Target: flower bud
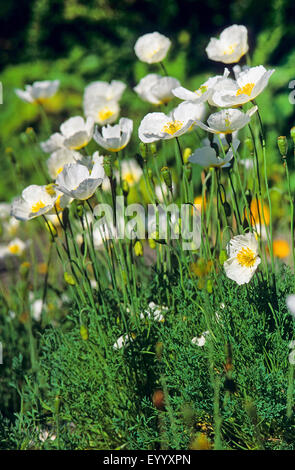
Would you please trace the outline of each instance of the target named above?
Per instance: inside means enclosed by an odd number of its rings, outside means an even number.
[[[187,163],[188,161],[188,159],[192,153],[192,152],[191,148],[185,148],[183,152],[183,159],[184,163]]]
[[[86,326],[82,324],[80,328],[80,334],[83,341],[87,341],[89,337],[88,330]]]
[[[253,153],[254,149],[254,146],[253,142],[251,138],[247,137],[244,142],[246,146],[250,152],[251,153]]]
[[[65,272],[64,275],[64,279],[67,284],[71,285],[75,285],[76,283],[76,282],[73,276],[67,272]]]
[[[150,145],[150,149],[152,156],[156,156],[157,150],[156,144],[155,143],[151,143]]]
[[[142,142],[141,141],[139,148],[140,146],[140,152],[143,159],[145,160],[147,156],[147,151],[146,144],[145,144]]]
[[[277,139],[277,143],[280,153],[282,157],[287,155],[288,149],[288,142],[286,136],[279,136]]]
[[[27,278],[28,276],[31,265],[29,262],[23,262],[20,266],[19,271],[22,278]]]
[[[127,181],[125,180],[123,180],[122,183],[122,188],[123,194],[126,198],[128,196],[129,192],[129,185]]]
[[[172,188],[172,180],[171,173],[168,167],[163,167],[161,170],[162,177],[169,190],[173,189]]]
[[[223,204],[223,207],[226,215],[228,218],[231,214],[231,207],[227,201],[226,200]]]
[[[113,173],[112,168],[112,156],[110,155],[106,155],[108,156],[104,156],[103,161],[103,165],[105,173],[107,177],[112,178]]]
[[[219,261],[222,266],[227,259],[227,254],[225,250],[221,250],[220,254],[219,255]]]
[[[210,295],[213,291],[213,285],[212,280],[208,279],[207,282],[207,287],[206,285],[207,289],[207,291]]]
[[[156,247],[156,243],[154,239],[152,238],[147,240],[149,241],[148,242],[151,249],[155,249]]]
[[[76,213],[79,218],[81,218],[83,215],[83,204],[79,203],[78,205],[77,203],[76,209]]]
[[[143,256],[143,246],[141,242],[142,241],[137,240],[134,246],[134,251],[136,256]]]
[[[189,183],[191,181],[192,177],[192,165],[190,163],[186,163],[184,167],[184,172]]]
[[[293,126],[290,131],[290,134],[294,144],[295,146],[295,126]]]

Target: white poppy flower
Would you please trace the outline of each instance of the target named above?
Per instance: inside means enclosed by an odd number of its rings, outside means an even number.
[[[30,85],[26,85],[24,90],[16,89],[15,92],[19,98],[26,102],[33,103],[41,103],[53,96],[56,92],[59,86],[59,80],[51,81],[48,80],[44,81],[37,81]]]
[[[87,117],[86,121],[80,116],[75,116],[65,121],[60,127],[61,134],[64,138],[63,145],[72,150],[78,150],[86,146],[92,138],[93,134],[94,126],[94,121],[92,117]]]
[[[209,331],[204,331],[200,337],[195,337],[191,340],[192,344],[196,344],[197,346],[202,347],[205,345],[206,341],[206,337],[209,333]]]
[[[248,45],[248,38],[247,27],[240,25],[233,25],[222,31],[219,39],[215,38],[211,38],[206,50],[209,59],[220,62],[226,63],[226,64],[238,62],[242,56],[246,54],[249,48]]]
[[[154,303],[155,302],[150,302],[148,306],[148,308],[145,312],[140,314],[140,318],[143,319],[147,318],[152,319],[156,321],[163,322],[165,319],[163,313],[164,312],[168,310],[168,308],[163,306],[159,306]]]
[[[295,320],[295,294],[291,294],[286,297],[286,304],[289,311],[294,318]]]
[[[166,76],[164,77],[160,75],[156,74],[149,74],[140,80],[138,84],[134,89],[136,92],[143,100],[156,105],[165,104],[172,100],[174,97],[172,90],[177,87],[180,86],[180,82],[175,78]]]
[[[130,187],[137,183],[140,179],[142,175],[142,170],[141,168],[134,159],[129,159],[131,160],[124,160],[120,163],[122,180],[127,181]]]
[[[253,107],[245,113],[237,109],[224,109],[216,113],[211,114],[207,120],[208,126],[202,122],[196,119],[196,124],[200,127],[208,132],[216,134],[229,134],[234,132],[242,128],[247,125],[250,121],[251,116],[258,110],[257,106]]]
[[[109,83],[104,81],[96,81],[91,83],[85,88],[84,93],[83,101],[86,102],[94,100],[98,98],[103,98],[107,101],[119,101],[126,87],[126,85],[122,82],[117,80],[113,80]]]
[[[34,185],[30,185],[22,191],[22,195],[14,200],[11,207],[11,215],[16,218],[20,220],[29,220],[38,216],[43,215],[47,213],[52,210],[57,200],[60,195],[60,193],[53,188],[52,185],[46,185],[42,186]]]
[[[204,103],[209,99],[213,92],[215,86],[220,82],[224,82],[227,78],[229,74],[229,70],[225,67],[223,76],[219,75],[217,76],[211,77],[206,81],[197,89],[195,91],[191,91],[183,87],[178,87],[172,90],[172,93],[178,98],[186,101],[190,101],[196,103]]]
[[[12,256],[10,255],[17,256],[21,256],[24,252],[27,246],[27,244],[18,238],[16,238],[12,240],[6,245],[4,245],[0,246],[0,259],[2,259],[6,257],[7,256]]]
[[[114,342],[113,348],[117,350],[118,349],[122,349],[120,348],[125,347],[132,341],[132,337],[131,337],[127,334],[123,334],[125,335],[120,336],[115,343]]]
[[[64,143],[65,137],[63,136],[59,133],[55,133],[51,135],[49,139],[45,141],[40,143],[40,145],[42,149],[45,153],[52,153],[57,150],[64,147]]]
[[[91,117],[94,121],[96,123],[102,126],[108,124],[110,124],[116,121],[119,115],[120,111],[120,107],[117,101],[113,100],[113,101],[106,100],[105,98],[97,97],[92,100],[84,101],[84,113],[86,117]]]
[[[228,150],[224,158],[220,150],[221,157],[217,155],[216,150],[209,145],[196,149],[194,153],[188,159],[191,163],[195,163],[205,168],[214,167],[219,168],[224,167],[229,167],[232,159],[234,155],[234,151],[236,151],[240,143],[236,138],[233,144],[233,149],[231,148]]]
[[[187,102],[183,103],[173,110],[171,114],[167,116],[163,113],[157,112],[147,114],[142,120],[138,130],[138,134],[141,141],[145,143],[151,143],[158,140],[162,140],[171,139],[179,136],[187,132],[194,123],[196,119],[196,105],[192,103]]]
[[[98,161],[94,165],[91,172],[86,166],[79,163],[74,163],[66,164],[61,172],[56,179],[57,189],[68,196],[75,199],[85,200],[91,197],[102,182],[105,174],[102,162]]]
[[[135,53],[138,58],[142,61],[150,64],[159,62],[163,60],[166,56],[172,42],[166,37],[158,32],[152,32],[144,35],[138,38],[134,47]]]
[[[270,77],[274,72],[276,70],[267,70],[262,66],[253,67],[240,73],[235,81],[233,81],[232,86],[228,86],[217,90],[215,88],[212,98],[212,102],[217,106],[223,107],[234,106],[240,106],[256,98],[264,89],[267,85]]]
[[[227,252],[229,257],[223,264],[227,277],[235,281],[239,286],[245,283],[249,283],[261,261],[258,255],[258,243],[254,234],[249,232],[247,234],[235,236],[227,245]]]
[[[103,127],[100,133],[96,127],[94,135],[94,140],[105,149],[113,152],[117,152],[121,150],[126,147],[130,140],[133,129],[133,121],[127,118],[121,118],[118,124],[112,126],[108,125]]]
[[[47,165],[49,174],[52,179],[56,179],[58,175],[63,169],[64,165],[70,163],[75,163],[83,158],[81,154],[65,147],[55,150],[47,160]]]

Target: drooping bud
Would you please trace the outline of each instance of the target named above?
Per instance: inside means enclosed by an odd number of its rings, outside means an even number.
[[[123,194],[126,198],[128,196],[129,192],[129,185],[127,181],[125,180],[123,180],[122,183],[122,188]]]
[[[252,139],[248,137],[247,137],[244,142],[250,153],[253,153],[254,149],[254,145]]]
[[[105,173],[107,177],[112,178],[113,174],[112,165],[112,156],[110,155],[106,155],[108,156],[104,156],[103,161],[103,165]]]
[[[192,177],[192,165],[190,163],[186,163],[184,167],[184,172],[189,183],[191,181]]]
[[[222,266],[226,260],[228,259],[227,254],[225,250],[221,250],[220,254],[219,255],[219,261]]]
[[[152,156],[156,156],[157,150],[156,144],[155,143],[151,143],[150,145],[150,149]]]
[[[67,284],[71,285],[75,285],[76,283],[76,282],[73,276],[67,272],[64,272],[64,279]]]
[[[288,142],[286,136],[279,136],[277,139],[277,143],[281,156],[284,157],[287,155],[288,149]]]
[[[161,174],[163,179],[169,190],[173,189],[172,188],[172,180],[171,173],[168,167],[163,167],[161,170]]]
[[[140,152],[143,159],[146,160],[147,155],[147,151],[146,144],[145,144],[142,142],[141,141],[139,148],[140,146]]]
[[[89,335],[88,330],[86,326],[82,324],[80,328],[80,334],[83,341],[87,341],[89,337]]]
[[[136,256],[143,256],[143,246],[141,242],[142,241],[137,240],[134,246],[134,252]]]
[[[185,148],[183,152],[183,159],[184,163],[187,163],[188,161],[188,159],[192,153],[192,152],[191,148]]]

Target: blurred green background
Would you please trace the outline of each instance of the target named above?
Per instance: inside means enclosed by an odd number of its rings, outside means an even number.
[[[141,101],[131,89],[148,72],[159,72],[159,65],[149,66],[138,61],[132,49],[139,35],[157,30],[172,39],[172,48],[165,62],[170,75],[178,78],[186,86],[197,86],[208,76],[223,72],[223,64],[208,60],[205,49],[211,36],[216,36],[226,27],[234,23],[247,25],[249,33],[251,65],[275,66],[276,70],[269,85],[258,101],[264,108],[264,118],[269,140],[273,141],[279,134],[288,134],[291,126],[295,124],[294,107],[288,100],[290,80],[295,79],[295,26],[295,0],[241,0],[230,2],[219,0],[145,0],[87,0],[17,0],[0,4],[0,79],[3,85],[3,103],[0,114],[1,162],[0,200],[10,199],[21,189],[14,174],[17,168],[24,184],[37,183],[31,163],[40,151],[37,140],[33,152],[31,141],[29,146],[25,135],[21,135],[31,125],[37,133],[39,142],[48,136],[42,131],[42,121],[37,107],[20,101],[13,90],[37,80],[61,79],[60,91],[51,101],[47,111],[52,121],[52,132],[57,131],[61,122],[72,115],[82,114],[82,96],[85,85],[94,80],[121,79],[129,85],[123,96],[121,115],[135,119],[135,128],[145,113],[151,110],[151,106]],[[136,152],[137,144],[135,136],[129,152]]]

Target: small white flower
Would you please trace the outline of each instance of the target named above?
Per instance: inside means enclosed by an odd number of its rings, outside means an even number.
[[[149,319],[153,319],[156,321],[163,322],[165,319],[163,313],[167,311],[168,309],[167,307],[161,306],[156,305],[154,302],[150,302],[148,306],[148,308],[145,312],[140,314],[140,318],[143,319],[147,318]]]
[[[126,347],[132,341],[132,337],[131,337],[127,334],[123,334],[125,335],[120,336],[115,343],[114,342],[113,348],[117,350],[117,349],[121,349],[122,347]]]
[[[59,80],[51,81],[48,80],[44,81],[37,81],[30,85],[26,85],[24,90],[16,89],[15,92],[19,98],[26,102],[31,103],[41,103],[53,96],[56,92],[59,86]]]
[[[142,175],[142,170],[141,168],[134,159],[129,159],[131,160],[123,160],[120,165],[121,169],[121,174],[122,180],[127,181],[130,187],[137,183],[140,179]]]
[[[209,333],[209,331],[204,331],[200,337],[195,337],[191,340],[192,344],[196,344],[197,346],[202,347],[205,345],[206,341],[206,337]]]
[[[115,122],[119,115],[120,111],[119,101],[127,85],[120,81],[114,80],[109,83],[102,81],[93,82],[85,88],[83,100],[83,106],[85,117],[92,117],[96,123],[102,126],[108,124]]]
[[[166,76],[164,77],[160,75],[156,74],[149,74],[140,80],[139,84],[134,88],[136,92],[143,100],[156,105],[165,104],[172,100],[174,97],[172,90],[177,87],[180,86],[180,82],[175,78]]]
[[[59,133],[55,133],[51,135],[49,139],[45,141],[40,143],[40,145],[43,151],[47,153],[52,153],[57,150],[61,148],[64,148],[64,143],[65,137],[63,136]]]
[[[109,101],[103,98],[99,97],[100,98],[93,99],[92,101],[84,102],[84,112],[85,116],[93,118],[94,122],[102,126],[108,124],[110,124],[116,121],[119,115],[120,111],[120,107],[117,101]]]
[[[105,175],[102,161],[97,161],[94,165],[91,172],[86,166],[79,163],[66,164],[61,172],[56,179],[57,189],[66,195],[74,199],[85,200],[91,197],[102,182]]]
[[[51,439],[49,440],[54,441],[56,439],[56,435],[55,434],[51,434],[48,429],[40,429],[39,436],[38,434],[39,439],[41,442],[45,442],[47,439]],[[39,431],[38,427],[37,430]]]
[[[206,50],[209,59],[216,61],[222,62],[227,64],[231,63],[235,63],[239,61],[242,56],[246,54],[249,48],[248,45],[248,38],[247,27],[240,25],[233,25],[222,31],[219,39],[215,38],[211,38]]]
[[[134,47],[135,53],[138,58],[142,61],[150,64],[159,62],[163,60],[166,56],[172,42],[166,37],[158,32],[152,32],[144,35],[138,38]]]
[[[12,202],[11,211],[11,215],[16,218],[20,220],[29,220],[38,216],[43,215],[52,210],[60,194],[59,192],[55,191],[51,185],[37,186],[39,185],[31,185],[24,189],[21,196],[17,198]]]
[[[108,125],[103,127],[100,133],[96,127],[94,135],[94,140],[105,149],[113,152],[117,152],[121,150],[126,147],[130,140],[133,129],[133,121],[127,118],[121,118],[118,124],[112,126]]]
[[[249,232],[247,234],[235,236],[227,245],[227,252],[229,257],[223,266],[227,277],[235,281],[239,285],[250,282],[261,260],[258,255],[258,243],[254,234]]]
[[[250,68],[240,73],[235,81],[231,81],[228,86],[220,89],[215,89],[211,99],[214,105],[222,107],[239,106],[253,100],[264,90],[268,83],[269,79],[275,70],[266,70],[262,65],[256,67]]]
[[[84,103],[95,100],[98,98],[102,98],[108,101],[119,101],[126,87],[126,86],[122,81],[114,80],[109,83],[104,81],[96,81],[91,83],[86,87],[84,91],[84,95],[83,99]]]
[[[289,311],[295,320],[295,294],[290,294],[292,295],[288,295],[286,299],[286,304]]]
[[[224,109],[216,113],[211,114],[207,120],[208,126],[202,122],[196,119],[196,124],[200,127],[208,132],[218,134],[229,134],[234,132],[246,126],[250,121],[251,116],[258,110],[257,105],[249,110],[245,113],[237,109]]]
[[[61,134],[64,138],[63,145],[72,150],[78,150],[86,146],[92,138],[94,129],[94,121],[92,117],[87,117],[86,121],[80,116],[76,116],[71,118],[70,118],[61,125],[60,128]]]
[[[6,245],[1,245],[0,248],[0,259],[2,259],[6,257],[7,256],[22,256],[27,246],[27,244],[18,238],[16,238],[12,240]]]
[[[59,173],[62,171],[65,164],[74,163],[82,159],[82,155],[80,153],[76,152],[64,147],[54,151],[48,159],[47,164],[49,174],[52,179],[56,179]]]
[[[196,119],[196,105],[192,103],[186,102],[180,105],[168,116],[161,112],[150,113],[145,116],[141,122],[138,130],[138,134],[141,141],[145,143],[150,143],[159,140],[171,139],[179,136],[187,132],[194,123]]]
[[[229,167],[232,159],[234,155],[234,151],[236,151],[238,147],[240,142],[236,139],[233,143],[233,149],[231,148],[229,149],[224,158],[217,155],[216,150],[210,146],[205,146],[198,149],[188,158],[191,163],[195,163],[205,168],[214,167],[219,168],[224,167]],[[221,150],[220,152],[221,156],[222,154]]]
[[[41,299],[35,299],[31,304],[31,310],[32,316],[35,320],[39,322],[41,319],[42,312],[43,308],[43,300]]]
[[[187,101],[190,101],[196,103],[204,103],[209,100],[214,90],[218,83],[224,84],[229,74],[229,70],[225,67],[223,76],[219,75],[217,76],[211,77],[206,81],[197,89],[195,91],[191,91],[183,87],[178,87],[171,91],[173,94],[180,99]]]

